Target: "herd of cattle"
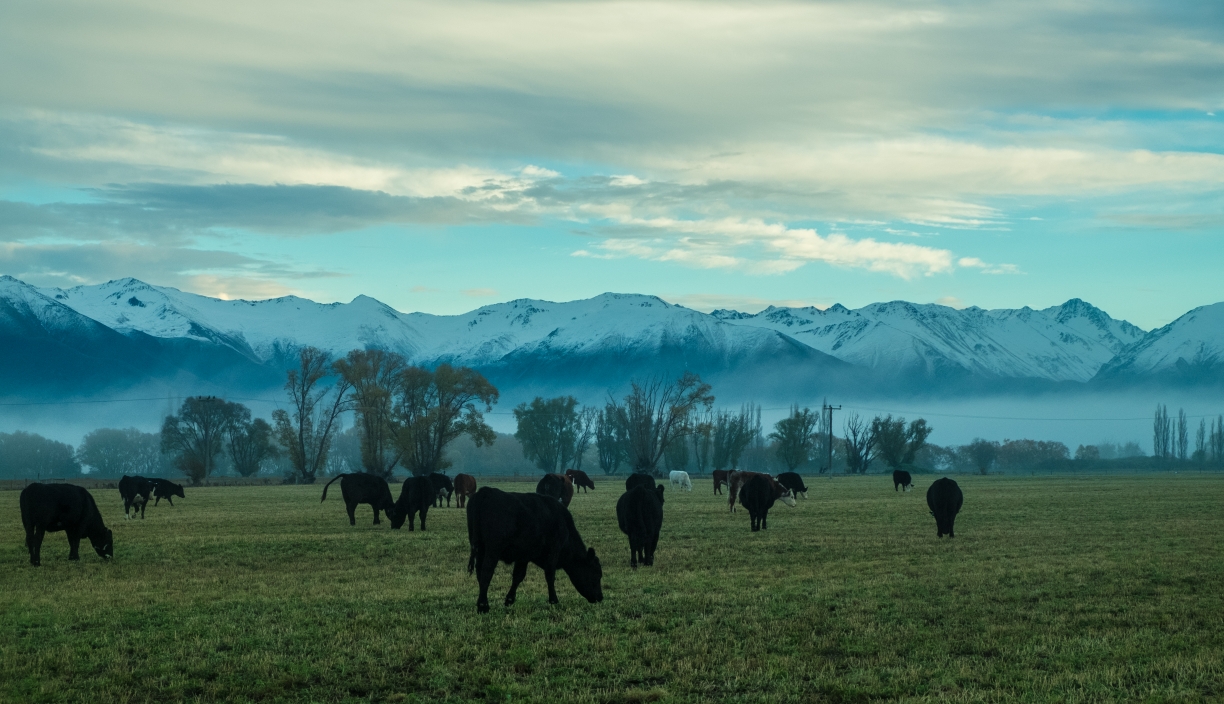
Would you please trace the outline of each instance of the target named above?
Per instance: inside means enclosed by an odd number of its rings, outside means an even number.
[[[499,561],[514,565],[512,583],[504,603],[511,606],[529,564],[537,564],[545,573],[550,603],[558,602],[554,584],[557,569],[564,571],[580,594],[592,603],[602,601],[602,566],[593,548],[586,548],[568,509],[576,488],[594,491],[594,481],[582,470],[569,470],[562,474],[546,474],[538,483],[534,494],[510,493],[486,486],[477,491],[475,477],[461,473],[452,478],[439,473],[405,479],[398,499],[393,499],[389,483],[379,476],[361,473],[340,474],[324,485],[321,501],[326,501],[329,486],[338,480],[351,526],[356,524],[355,509],[361,504],[372,506],[376,525],[384,512],[395,530],[407,521],[411,532],[418,514],[424,531],[429,507],[450,506],[452,496],[466,513],[470,553],[467,572],[476,574],[479,583],[478,612],[489,612],[487,590]],[[87,536],[98,555],[107,560],[114,555],[113,539],[90,492],[74,485],[33,483],[22,490],[19,501],[31,564],[38,567],[45,532],[65,531],[70,545],[69,560],[77,560],[80,540]],[[625,480],[625,491],[616,504],[618,527],[629,539],[632,567],[653,565],[663,519],[664,486],[647,473],[634,473]],[[712,473],[715,495],[726,485],[729,511],[735,512],[737,499],[749,514],[752,532],[767,528],[767,514],[777,501],[794,508],[796,496],[808,496],[802,477],[789,471],[775,477],[765,473],[720,470]],[[142,520],[150,497],[156,506],[161,498],[186,497],[182,486],[163,479],[124,476],[119,483],[125,518],[133,518],[138,507]],[[953,524],[964,500],[957,482],[945,477],[932,482],[926,494],[927,504],[937,524],[937,537],[954,537]],[[692,480],[686,472],[670,472],[670,485],[692,492]],[[894,491],[913,487],[909,472],[893,472]]]

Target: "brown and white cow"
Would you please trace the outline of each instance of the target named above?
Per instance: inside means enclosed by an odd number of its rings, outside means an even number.
[[[477,490],[477,486],[475,478],[469,474],[459,473],[454,478],[454,489],[456,496],[456,502],[457,508],[465,508],[466,504],[466,498],[474,494]]]
[[[574,492],[572,479],[564,474],[545,474],[537,484],[536,493],[554,498],[560,502],[567,508],[573,497]]]
[[[734,512],[736,500],[742,488],[747,481],[757,476],[762,476],[766,478],[773,489],[776,499],[791,507],[796,505],[794,497],[791,491],[780,484],[770,475],[762,473],[743,471],[732,471],[728,477],[729,495],[729,510]]]

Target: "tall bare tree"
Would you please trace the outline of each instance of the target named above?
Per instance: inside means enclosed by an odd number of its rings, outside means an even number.
[[[692,455],[695,472],[699,474],[709,473],[713,450],[714,415],[709,411],[696,413],[691,421],[690,429],[693,449]]]
[[[1172,445],[1172,428],[1167,407],[1161,404],[1157,404],[1153,424],[1153,457],[1164,459],[1171,457]]]
[[[683,439],[688,427],[687,420],[693,412],[702,407],[709,408],[714,400],[710,385],[702,381],[699,376],[687,371],[681,378],[668,382],[662,377],[653,377],[644,381],[634,381],[622,407],[611,401],[623,415],[626,425],[630,460],[634,471],[658,476],[658,465],[670,443]]]
[[[492,444],[497,435],[484,421],[482,413],[491,411],[499,396],[498,390],[479,373],[467,367],[455,368],[446,363],[432,371],[419,367],[406,367],[400,376],[399,392],[395,409],[396,418],[402,427],[397,439],[397,445],[402,454],[401,462],[412,474],[420,476],[445,470],[452,463],[445,457],[445,449],[450,442],[465,434],[471,437],[477,447]]]
[[[616,474],[621,464],[628,460],[627,422],[624,417],[623,411],[613,403],[608,403],[604,409],[598,412],[595,421],[595,442],[601,470],[608,475]]]
[[[1177,460],[1186,461],[1188,457],[1188,424],[1187,417],[1183,409],[1179,409],[1176,426],[1175,447]]]
[[[793,471],[812,458],[818,444],[817,433],[819,426],[818,414],[814,413],[808,408],[800,409],[796,403],[791,409],[790,415],[777,423],[774,430],[768,437],[776,443],[776,452],[789,471]]]
[[[394,418],[394,397],[403,371],[407,366],[405,359],[397,353],[375,349],[350,351],[345,357],[334,362],[333,369],[351,387],[349,407],[354,411],[360,435],[361,460],[364,472],[389,479],[402,454],[396,442],[400,429]]]
[[[755,406],[750,404],[741,407],[739,413],[723,412],[716,413],[714,418],[712,462],[714,469],[720,470],[728,468],[737,469],[744,452],[753,441],[757,433]]]
[[[325,382],[333,377],[330,356],[320,349],[308,346],[299,350],[299,367],[288,371],[285,387],[289,397],[291,410],[277,409],[273,414],[276,438],[283,448],[301,483],[311,484],[325,465],[333,434],[338,430],[340,416],[347,408],[347,398],[350,385],[341,375],[328,387]]]
[[[872,431],[872,425],[856,413],[851,413],[847,418],[844,424],[846,460],[849,473],[865,474],[868,470],[871,462],[875,459],[875,438]]]

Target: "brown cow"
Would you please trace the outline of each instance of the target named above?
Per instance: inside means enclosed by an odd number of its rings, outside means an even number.
[[[767,474],[747,471],[732,471],[728,477],[729,495],[729,510],[734,512],[736,499],[741,489],[748,480],[758,476],[763,476],[768,480],[774,490],[776,497],[791,507],[795,506],[795,500],[791,491],[782,486],[771,476]]]
[[[456,502],[457,508],[463,509],[466,505],[466,497],[475,493],[477,489],[475,477],[461,472],[454,477],[454,488],[456,496]]]
[[[565,471],[565,475],[571,478],[575,489],[582,488],[584,492],[588,489],[593,491],[595,487],[588,474],[581,470],[577,469],[569,469]]]
[[[573,483],[570,477],[563,474],[545,474],[536,486],[536,493],[557,499],[563,506],[568,507],[574,495]]]
[[[711,475],[713,480],[715,496],[721,494],[720,486],[728,484],[728,476],[731,472],[727,470],[714,470]]]

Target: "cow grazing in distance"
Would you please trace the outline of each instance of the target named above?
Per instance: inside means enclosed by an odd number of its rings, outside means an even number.
[[[473,476],[463,473],[458,473],[454,479],[454,487],[456,498],[456,506],[461,509],[466,507],[466,498],[475,493],[477,488],[476,480]]]
[[[392,528],[397,530],[401,528],[406,519],[409,525],[409,530],[414,531],[415,516],[419,513],[422,531],[426,530],[426,518],[429,509],[432,505],[437,494],[434,489],[434,485],[429,476],[414,476],[406,479],[403,483],[400,496],[394,507],[394,513],[391,517]]]
[[[483,487],[473,496],[468,506],[467,519],[470,550],[468,573],[476,572],[479,585],[477,613],[489,612],[488,588],[499,561],[514,565],[511,587],[504,602],[507,607],[514,603],[518,586],[525,577],[528,564],[532,562],[544,570],[550,604],[558,603],[554,584],[556,571],[560,569],[565,572],[578,592],[592,604],[602,601],[602,568],[594,549],[586,548],[569,512],[561,503],[540,494],[507,493],[490,487]]]
[[[627,477],[625,483],[626,491],[632,490],[635,486],[641,486],[645,488],[653,490],[656,485],[655,478],[649,474],[640,472],[635,472]]]
[[[434,472],[428,475],[433,487],[435,497],[433,507],[441,507],[444,499],[448,508],[450,505],[451,497],[454,491],[454,486],[452,480],[443,473]]]
[[[735,502],[740,491],[747,481],[758,476],[764,477],[774,488],[778,498],[791,508],[796,505],[792,492],[784,487],[768,474],[744,471],[732,471],[729,477],[729,510],[735,512]]]
[[[595,485],[587,473],[578,469],[570,469],[565,471],[565,475],[570,477],[576,490],[581,488],[585,494],[588,489],[592,491],[595,489]]]
[[[24,488],[19,497],[19,504],[31,566],[41,566],[41,547],[46,532],[65,531],[70,547],[69,560],[79,560],[79,545],[82,538],[87,537],[98,555],[104,559],[112,559],[114,552],[112,531],[105,526],[100,512],[92,495],[85,489],[74,485],[33,483]]]
[[[794,506],[794,500],[790,495],[790,490],[786,489],[767,475],[758,473],[752,473],[741,486],[739,496],[741,503],[749,512],[752,532],[756,532],[761,529],[767,529],[767,517],[769,509],[773,507],[776,500],[781,499],[789,506]]]
[[[124,503],[125,518],[130,519],[134,517],[135,513],[129,514],[129,510],[134,507],[140,509],[140,516],[143,520],[146,505],[154,491],[156,485],[152,480],[139,476],[132,476],[124,475],[119,482],[118,487]]]
[[[631,567],[636,570],[639,563],[652,567],[663,519],[664,485],[658,485],[652,490],[639,486],[626,492],[618,499],[616,510],[619,529],[628,536],[631,552]]]
[[[690,492],[692,491],[692,485],[691,480],[687,472],[683,471],[670,471],[669,476],[670,484],[674,487],[678,486],[683,489]]]
[[[791,490],[792,494],[795,496],[802,494],[803,498],[807,498],[807,489],[801,476],[795,472],[783,472],[777,476],[776,481],[784,487]]]
[[[949,478],[944,477],[937,480],[929,487],[926,496],[931,515],[935,517],[937,524],[937,537],[941,539],[945,533],[950,538],[954,537],[954,525],[955,519],[963,503],[963,495],[957,483]]]
[[[730,472],[727,470],[714,470],[711,474],[713,481],[715,495],[721,495],[721,486],[729,484],[728,479]]]
[[[556,499],[564,506],[568,508],[574,493],[573,482],[569,476],[562,474],[545,474],[537,484],[536,493]]]
[[[336,476],[325,485],[322,493],[321,502],[326,500],[328,489],[333,482],[339,480],[343,498],[351,525],[355,525],[355,511],[358,505],[367,504],[372,507],[374,515],[373,524],[378,525],[380,521],[380,511],[386,512],[389,519],[394,519],[395,504],[387,481],[381,477],[365,473],[345,473]]]
[[[180,498],[185,498],[184,487],[181,485],[165,479],[157,478],[150,479],[155,484],[154,493],[156,507],[159,503],[161,498],[166,498],[172,507],[173,505],[172,497],[176,496]]]
[[[894,485],[894,492],[899,488],[904,491],[908,488],[912,488],[912,481],[910,473],[908,471],[898,470],[894,470],[892,474]]]

